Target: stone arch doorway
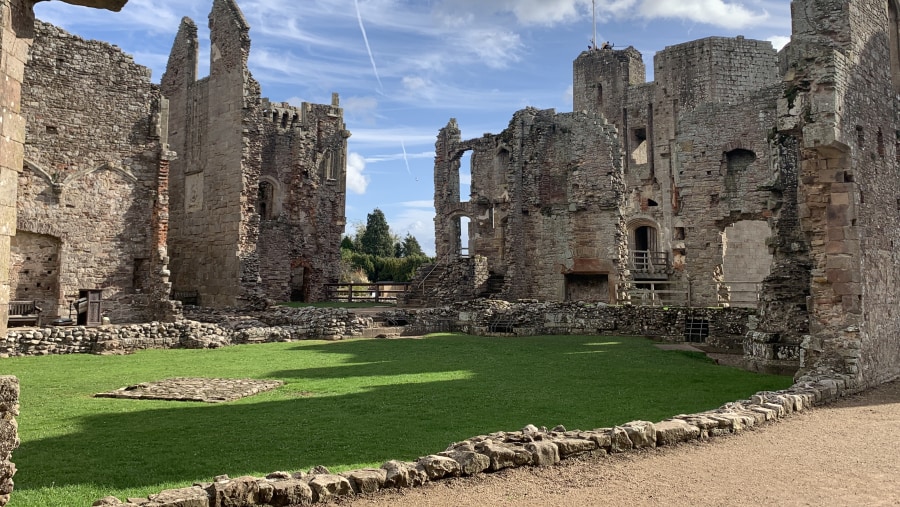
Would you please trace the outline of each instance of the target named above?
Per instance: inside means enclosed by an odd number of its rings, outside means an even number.
[[[628,224],[629,238],[629,267],[634,275],[657,273],[664,273],[668,265],[668,255],[662,251],[659,245],[659,237],[658,226],[654,221],[646,219],[637,219]]]

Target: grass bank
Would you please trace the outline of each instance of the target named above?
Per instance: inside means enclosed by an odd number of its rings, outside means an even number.
[[[640,419],[657,421],[675,414],[707,410],[762,390],[777,390],[791,385],[790,377],[761,375],[718,366],[699,355],[659,350],[647,339],[582,336],[488,338],[459,335],[434,335],[421,339],[318,341],[239,346],[215,350],[150,350],[127,356],[63,356],[16,358],[0,361],[2,372],[18,376],[21,384],[20,448],[14,452],[16,488],[9,506],[86,505],[106,495],[137,496],[210,479],[216,475],[262,475],[277,470],[296,471],[322,464],[336,471],[379,465],[387,459],[410,459],[442,450],[451,442],[498,430],[517,430],[528,424],[589,429]],[[287,384],[274,391],[226,404],[105,399],[91,395],[132,384],[180,376],[281,379]]]

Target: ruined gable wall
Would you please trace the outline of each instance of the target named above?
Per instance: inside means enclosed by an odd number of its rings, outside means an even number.
[[[150,319],[149,299],[160,269],[151,217],[156,202],[160,156],[159,124],[160,98],[158,90],[150,83],[150,70],[134,63],[130,56],[105,43],[84,40],[45,23],[37,22],[31,61],[26,68],[23,90],[24,111],[27,121],[26,167],[19,177],[18,228],[22,233],[14,242],[11,266],[18,283],[13,289],[15,299],[39,299],[45,319],[68,315],[68,301],[77,296],[79,289],[103,289],[104,314],[115,322],[132,322]]]
[[[897,285],[900,281],[900,262],[895,245],[900,238],[900,219],[896,197],[900,192],[896,140],[896,103],[889,61],[898,59],[897,51],[891,52],[890,33],[898,28],[890,24],[887,1],[813,2],[796,0],[792,5],[795,25],[792,42],[785,51],[786,91],[780,105],[782,133],[800,138],[802,226],[811,240],[813,260],[811,337],[804,345],[804,368],[824,367],[859,375],[868,384],[882,382],[900,375],[900,342],[896,339],[900,326],[900,314],[897,310]]]
[[[259,224],[253,221],[259,166],[259,144],[242,130],[257,121],[259,92],[246,67],[249,44],[248,26],[236,6],[229,0],[216,0],[210,13],[211,61],[209,77],[196,82],[197,56],[196,26],[185,18],[177,36],[161,86],[171,105],[171,148],[180,155],[171,165],[171,218],[170,241],[172,278],[175,291],[199,291],[201,305],[216,307],[236,305],[243,294],[253,293],[258,276],[258,261],[255,250]]]
[[[772,191],[777,179],[771,144],[772,130],[776,122],[776,103],[782,89],[777,86],[764,90],[740,105],[706,103],[679,117],[676,142],[675,169],[679,183],[680,205],[678,212],[684,227],[684,246],[686,253],[685,274],[692,279],[694,300],[703,305],[717,305],[721,296],[717,283],[723,281],[745,282],[744,278],[724,272],[724,257],[727,253],[723,234],[730,225],[745,220],[769,222],[774,216],[777,197]],[[756,155],[749,165],[737,155],[729,165],[728,154],[736,150],[746,150]],[[767,249],[757,253],[772,260]],[[734,286],[738,290],[755,288]]]

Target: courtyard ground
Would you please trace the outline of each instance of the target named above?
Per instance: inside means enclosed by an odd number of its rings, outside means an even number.
[[[900,505],[900,381],[896,381],[828,406],[793,415],[783,420],[736,435],[671,447],[565,462],[553,467],[519,469],[433,483],[416,489],[386,492],[338,502],[342,507],[507,506],[706,505],[765,505],[798,506]]]

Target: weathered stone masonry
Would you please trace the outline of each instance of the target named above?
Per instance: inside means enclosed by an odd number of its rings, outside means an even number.
[[[25,121],[21,107],[21,86],[24,79],[24,70],[34,32],[33,2],[26,0],[0,0],[0,332],[5,332],[8,312],[10,252],[11,237],[15,235],[16,225],[17,174],[22,171],[24,155]],[[12,477],[16,470],[9,460],[11,451],[16,447],[15,424],[12,419],[17,413],[18,388],[16,378],[4,377],[0,382],[0,422],[5,425],[3,431],[13,429],[12,433],[0,436],[0,505],[6,505],[13,488]],[[64,0],[69,3],[118,11],[128,0]]]
[[[12,478],[16,471],[15,465],[11,461],[12,452],[19,444],[16,418],[19,414],[19,386],[17,377],[7,376],[0,376],[0,507],[8,502],[13,489],[13,483]]]
[[[170,163],[170,239],[172,278],[175,292],[196,292],[203,306],[222,307],[251,303],[261,298],[315,301],[324,297],[324,283],[337,281],[340,237],[344,224],[347,131],[336,94],[331,105],[303,104],[299,107],[271,103],[260,96],[260,85],[253,79],[246,65],[250,49],[249,26],[234,0],[215,0],[209,17],[211,45],[210,75],[199,80],[197,73],[199,55],[196,24],[186,17],[181,23],[160,88],[171,103],[169,139],[179,158]]]
[[[19,178],[17,232],[11,247],[10,286],[14,300],[36,300],[45,313],[45,321],[68,315],[69,303],[79,297],[79,289],[103,289],[104,314],[115,322],[136,322],[165,319],[169,313],[163,308],[171,290],[163,275],[167,268],[164,222],[152,218],[163,216],[155,208],[165,209],[169,191],[159,180],[165,177],[165,165],[173,156],[165,142],[168,102],[150,82],[150,70],[134,63],[131,57],[105,43],[84,40],[45,23],[36,22],[32,60],[26,68],[22,97],[27,124],[24,169]]]
[[[436,234],[441,267],[422,271],[420,301],[441,300],[453,294],[498,295],[502,297],[613,302],[631,288],[664,282],[689,296],[694,305],[736,304],[758,308],[759,327],[749,334],[751,357],[764,367],[783,350],[803,349],[795,363],[807,370],[819,367],[857,375],[869,384],[900,376],[900,289],[900,217],[898,151],[900,70],[900,2],[893,0],[794,0],[792,42],[778,53],[766,41],[714,37],[668,47],[654,57],[655,82],[647,83],[641,54],[635,50],[590,49],[574,60],[574,115],[597,120],[573,124],[569,116],[520,111],[503,134],[462,141],[455,121],[440,132],[436,146],[435,171]],[[463,234],[469,239],[469,255],[487,260],[487,280],[454,269]],[[574,194],[576,174],[584,167],[592,167],[597,206],[582,207]],[[467,203],[458,194],[459,154],[472,150],[472,197]],[[579,152],[579,145],[596,146],[602,137],[610,153]],[[460,231],[459,216],[470,217],[469,231]],[[454,279],[447,273],[463,273],[467,279]],[[623,289],[605,290],[618,281]]]

